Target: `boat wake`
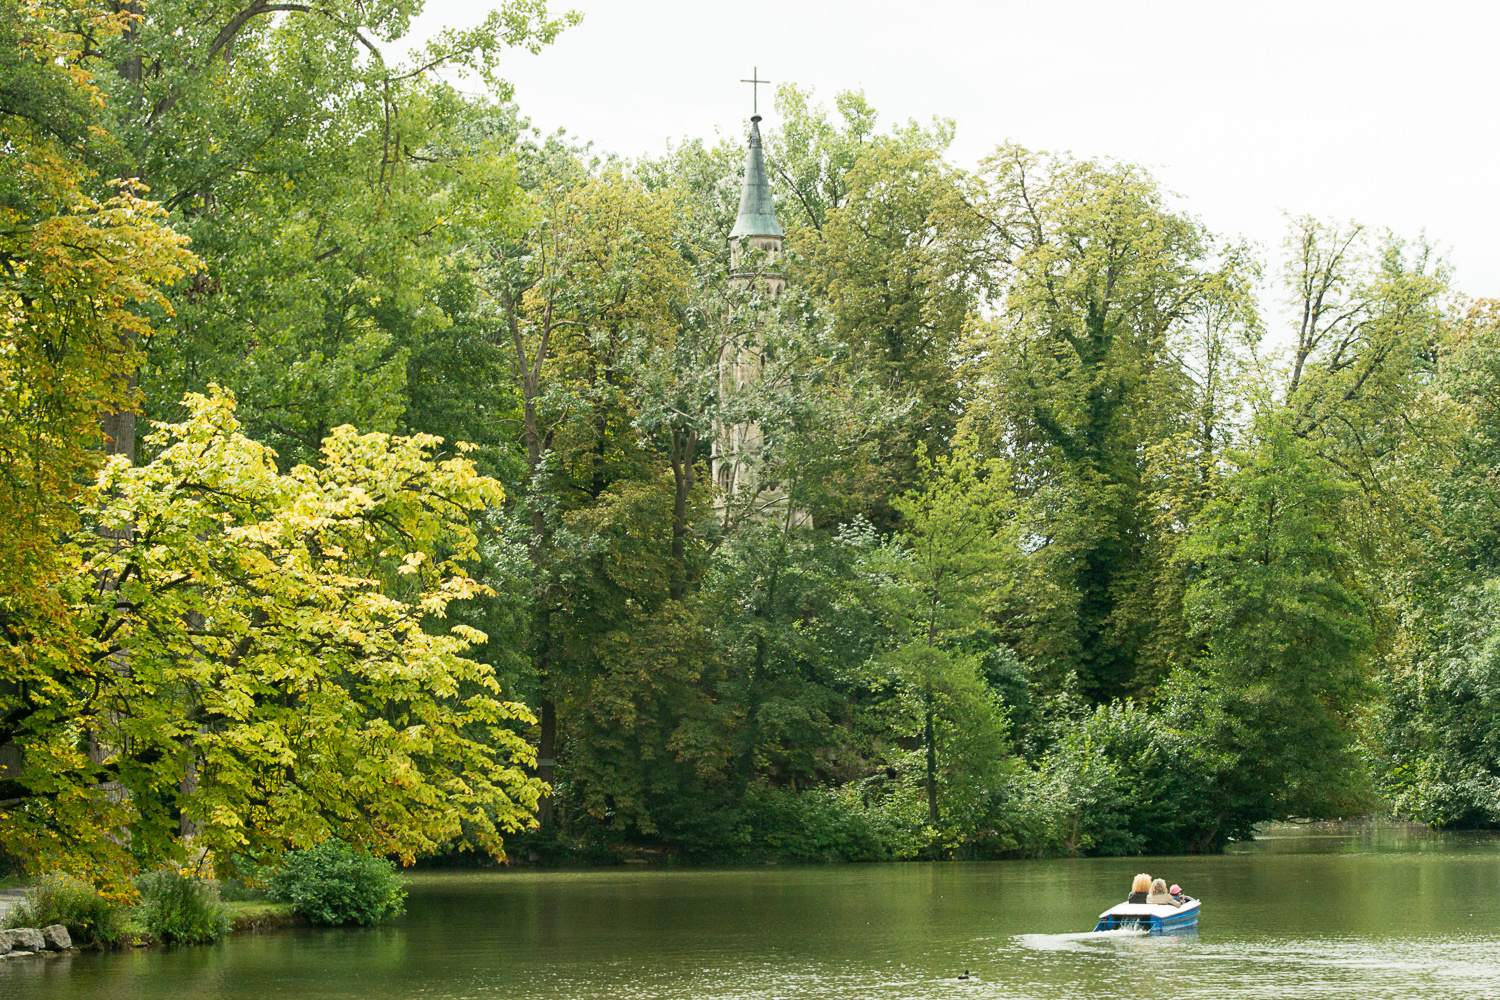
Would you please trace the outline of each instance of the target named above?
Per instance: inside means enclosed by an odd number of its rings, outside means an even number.
[[[1123,928],[1114,930],[1051,934],[1032,934],[1016,935],[1014,940],[1023,946],[1034,950],[1053,951],[1078,950],[1091,943],[1115,940],[1149,937],[1149,931],[1134,928]]]

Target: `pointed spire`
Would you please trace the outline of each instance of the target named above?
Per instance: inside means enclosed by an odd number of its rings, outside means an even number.
[[[736,222],[729,239],[757,236],[783,237],[784,233],[777,219],[763,154],[759,125],[762,117],[757,114],[751,118],[752,125],[745,163],[744,183]]]

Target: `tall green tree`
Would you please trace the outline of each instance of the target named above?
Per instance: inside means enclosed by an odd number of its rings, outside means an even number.
[[[592,177],[579,162],[563,156],[544,163],[524,201],[514,209],[503,205],[469,244],[494,339],[504,342],[510,381],[519,406],[516,434],[525,461],[517,514],[525,526],[532,587],[531,657],[540,708],[539,755],[542,780],[551,784],[564,734],[557,707],[580,684],[573,670],[589,674],[588,651],[571,645],[567,618],[556,618],[562,594],[588,549],[568,522],[582,511],[614,504],[616,486],[631,494],[639,481],[653,482],[661,467],[631,426],[625,354],[671,340],[675,306],[685,295],[687,268],[674,243],[676,207],[672,191],[651,192],[617,169]],[[674,469],[676,594],[680,598],[686,563],[686,529],[696,455],[684,439],[673,444],[668,464]],[[551,797],[543,799],[541,819],[549,827],[553,819]],[[583,654],[585,663],[568,660],[565,646]]]
[[[177,316],[141,345],[148,354],[141,378],[149,414],[172,418],[184,391],[201,391],[210,380],[239,389],[247,425],[288,463],[316,454],[326,431],[344,422],[389,433],[402,416],[408,357],[449,325],[435,300],[456,200],[507,180],[489,168],[498,137],[484,128],[494,109],[466,97],[435,75],[446,68],[472,71],[502,100],[509,94],[496,74],[505,49],[547,45],[577,14],[552,15],[538,0],[505,3],[472,29],[440,32],[403,65],[386,59],[387,47],[406,36],[421,0],[372,5],[342,1],[319,5],[162,1],[132,14],[128,31],[101,41],[100,62],[115,71],[99,78],[107,96],[103,122],[118,141],[100,153],[107,176],[137,176],[166,208],[176,230],[190,237],[206,267],[171,293]]]
[[[1008,750],[1004,707],[982,680],[973,643],[1014,577],[1020,555],[1017,539],[1016,508],[1006,465],[996,460],[984,460],[967,446],[960,446],[952,455],[925,460],[925,484],[893,501],[906,527],[879,565],[890,581],[880,594],[894,625],[896,646],[888,658],[912,712],[921,743],[928,824],[937,832],[944,820],[940,800],[946,795],[961,803],[982,796],[985,783],[995,781]]]
[[[1457,302],[1447,319],[1447,332],[1428,392],[1445,406],[1413,406],[1417,419],[1449,418],[1453,426],[1446,445],[1416,471],[1415,482],[1430,484],[1439,510],[1439,521],[1417,520],[1412,540],[1417,552],[1393,582],[1399,585],[1395,632],[1378,678],[1384,699],[1373,711],[1370,747],[1376,781],[1399,815],[1441,826],[1490,826],[1499,821],[1500,756],[1496,751],[1496,646],[1493,629],[1496,583],[1500,570],[1496,543],[1500,521],[1493,471],[1497,462],[1497,380],[1500,374],[1500,312],[1493,301]]]
[[[1247,365],[1249,421],[1241,438],[1223,452],[1207,498],[1174,557],[1190,583],[1183,604],[1191,665],[1180,667],[1168,687],[1168,715],[1226,762],[1219,772],[1221,822],[1238,837],[1260,818],[1349,815],[1368,805],[1370,784],[1357,745],[1359,719],[1375,694],[1374,679],[1407,657],[1401,621],[1423,569],[1422,538],[1438,531],[1431,479],[1454,439],[1453,407],[1431,384],[1445,335],[1437,298],[1445,286],[1443,269],[1427,250],[1387,237],[1372,246],[1361,227],[1292,219],[1282,275],[1294,306],[1295,336],[1286,359]]]
[[[841,92],[835,98],[836,117],[812,101],[812,94],[787,85],[778,92],[777,110],[781,123],[770,139],[770,164],[782,186],[779,209],[788,226],[789,274],[827,313],[838,349],[838,366],[845,380],[865,382],[899,408],[876,435],[878,461],[868,476],[849,477],[850,505],[885,531],[897,526],[888,498],[918,485],[918,448],[935,455],[946,451],[963,409],[954,363],[966,323],[971,319],[986,275],[968,247],[971,219],[952,208],[958,196],[958,173],[942,159],[953,134],[953,123],[936,119],[929,127],[910,122],[877,132],[877,115],[860,92]]]
[[[814,92],[785,83],[776,89],[776,116],[779,123],[770,138],[769,164],[781,189],[780,212],[802,240],[822,235],[832,213],[842,207],[852,192],[850,174],[858,162],[881,137],[876,130],[877,114],[860,91],[843,91],[835,95],[834,104],[839,120],[835,121],[823,106],[816,104]]]
[[[1199,577],[1187,594],[1187,616],[1195,624],[1205,650],[1193,666],[1175,673],[1165,692],[1168,716],[1177,728],[1196,733],[1225,758],[1219,781],[1221,800],[1218,823],[1241,836],[1257,821],[1288,816],[1322,817],[1358,814],[1368,799],[1356,743],[1357,712],[1368,696],[1375,637],[1374,615],[1344,523],[1357,507],[1357,497],[1286,423],[1273,416],[1260,426],[1256,450],[1234,456],[1238,465],[1203,511],[1179,554],[1197,564]]]
[[[981,230],[974,243],[995,283],[997,315],[982,325],[969,346],[975,397],[970,405],[975,433],[1014,455],[1032,550],[1035,602],[1019,622],[1019,643],[1060,677],[1076,671],[1084,694],[1095,702],[1149,690],[1162,671],[1142,657],[1151,633],[1150,619],[1136,613],[1167,555],[1152,516],[1146,467],[1149,449],[1187,428],[1192,405],[1189,378],[1175,350],[1178,338],[1242,285],[1235,255],[1219,256],[1201,223],[1169,208],[1156,182],[1135,167],[1042,154],[1004,145],[969,179],[963,210]]]

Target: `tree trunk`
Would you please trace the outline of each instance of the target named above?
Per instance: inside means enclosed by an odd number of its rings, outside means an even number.
[[[180,796],[184,799],[188,799],[196,793],[198,788],[198,764],[195,756],[180,780],[178,790]],[[200,823],[183,810],[179,817],[179,836],[184,839],[194,838],[199,832]],[[192,752],[191,743],[188,752]]]
[[[924,736],[926,751],[926,777],[929,818],[929,823],[935,827],[939,824],[939,816],[937,782],[937,755],[935,741],[935,718],[932,687],[929,683],[924,690],[924,707],[925,711]]]
[[[533,577],[534,627],[537,635],[533,660],[541,691],[541,711],[537,771],[538,776],[550,788],[538,799],[537,816],[542,831],[551,831],[555,822],[554,801],[550,786],[555,776],[555,757],[557,737],[556,705],[550,681],[550,609],[548,605],[545,561],[547,526],[544,510],[534,497],[530,498],[532,536],[528,548]],[[528,354],[519,322],[517,301],[506,302],[507,323],[515,355],[515,366],[522,392],[522,431],[527,450],[528,472],[528,489],[534,489],[534,479],[550,446],[551,434],[541,432],[538,404],[541,393],[542,375],[550,341],[550,309],[533,356]]]
[[[105,436],[104,449],[107,456],[122,455],[133,464],[136,441],[136,414],[132,409],[124,408],[107,414],[99,422]],[[86,720],[87,753],[94,766],[102,765],[112,752],[122,751],[127,748],[107,745],[98,729],[101,723],[114,726],[113,713],[106,709],[104,721],[94,717]],[[122,676],[127,675],[130,669],[128,653],[119,650],[109,655],[104,668]],[[125,801],[130,793],[117,781],[106,781],[99,786],[107,800],[115,802]],[[99,537],[125,542],[133,538],[133,524],[125,524],[120,528],[98,528]],[[126,391],[121,396],[128,400],[134,393],[137,382],[137,371],[133,368],[125,379]],[[130,832],[127,828],[109,831],[106,836],[117,843],[126,844],[130,843]],[[117,582],[110,573],[99,580],[100,587],[107,591],[116,590]],[[124,344],[126,350],[134,349],[133,337]]]
[[[767,667],[767,649],[764,634],[757,634],[754,661],[747,685],[744,729],[745,743],[740,765],[740,791],[742,795],[753,776],[759,735],[759,711]],[[779,580],[779,571],[773,573],[766,586],[761,607],[754,615],[758,618],[765,618],[774,613],[774,601]]]
[[[763,683],[766,650],[764,637],[758,635],[756,639],[756,653],[747,688],[744,731],[745,741],[739,769],[740,778],[739,785],[741,797],[754,775],[759,726],[760,691]]]
[[[688,518],[690,496],[695,484],[695,472],[693,462],[698,440],[697,431],[687,431],[673,427],[670,455],[674,481],[673,533],[672,544],[672,578],[668,593],[672,600],[681,600],[686,593],[687,575],[685,556],[689,525]]]
[[[555,816],[553,796],[550,789],[555,773],[556,729],[556,709],[550,675],[550,609],[547,603],[546,569],[543,565],[546,533],[545,516],[539,504],[532,503],[532,518],[533,537],[530,550],[534,582],[536,644],[533,662],[541,689],[541,713],[538,743],[538,777],[550,786],[538,801],[538,822],[543,831],[552,831]],[[531,469],[534,474],[540,463],[540,457],[544,449],[534,435],[530,435],[535,444],[529,450],[532,455]],[[533,402],[527,406],[529,415],[534,419],[535,407]]]
[[[540,729],[537,766],[539,778],[550,787],[555,777],[556,723],[555,703],[545,695],[541,707]],[[538,801],[538,820],[542,831],[550,831],[555,824],[554,798],[550,791]]]
[[[135,455],[137,420],[135,410],[128,408],[106,414],[100,421],[100,426],[105,436],[105,453],[110,456],[123,454],[133,465]],[[133,368],[125,380],[126,391],[123,395],[128,398],[134,395],[138,379],[137,371]],[[123,345],[127,351],[134,349],[133,338]]]

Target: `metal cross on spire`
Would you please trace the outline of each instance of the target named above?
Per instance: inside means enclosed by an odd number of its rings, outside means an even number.
[[[758,67],[753,69],[752,78],[748,79],[743,79],[739,82],[747,82],[752,84],[752,102],[753,114],[758,115],[758,85],[763,84],[768,84],[772,81],[758,79]]]

